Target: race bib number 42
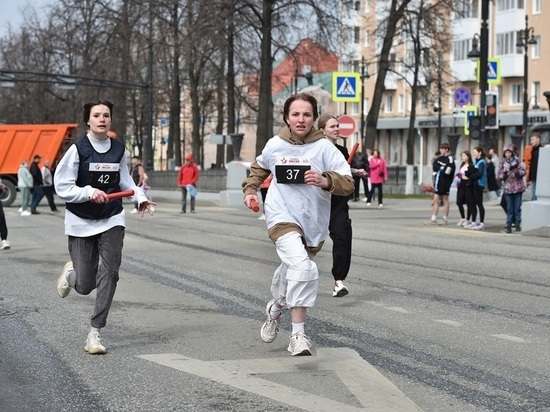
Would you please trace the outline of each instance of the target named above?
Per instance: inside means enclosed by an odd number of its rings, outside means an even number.
[[[120,179],[120,175],[119,171],[120,165],[117,163],[90,163],[88,183],[93,187],[98,188],[103,188],[116,187],[119,183]]]
[[[276,178],[278,183],[287,184],[305,184],[305,172],[311,169],[311,165],[288,164],[290,165],[276,165],[275,168],[276,174]]]

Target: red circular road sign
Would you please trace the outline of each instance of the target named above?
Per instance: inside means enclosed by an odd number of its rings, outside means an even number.
[[[343,137],[348,137],[352,135],[355,131],[356,126],[355,121],[351,116],[347,115],[342,115],[338,118],[339,124],[339,128],[340,136]]]

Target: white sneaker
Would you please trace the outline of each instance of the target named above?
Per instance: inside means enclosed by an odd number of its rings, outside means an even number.
[[[378,207],[379,209],[383,208],[383,204],[379,204]]]
[[[366,202],[366,206],[371,206],[371,203],[370,202]]]
[[[88,334],[84,350],[90,354],[103,354],[108,353],[106,349],[101,343],[99,332],[93,331]]]
[[[472,229],[476,230],[485,230],[485,226],[484,223],[480,222],[480,223],[476,225],[477,226]]]
[[[21,206],[18,210],[19,213],[23,212],[23,208]]]
[[[25,210],[21,212],[21,216],[31,216],[31,212],[27,210]]]
[[[458,223],[457,222],[457,226],[462,227],[460,226],[464,226],[462,225],[468,221],[464,218],[465,219],[460,219]]]
[[[467,224],[469,225],[463,226],[467,229],[474,229],[476,228],[478,224],[475,222],[470,222],[472,223]]]
[[[467,219],[462,225],[463,228],[468,228],[471,224],[473,222],[469,222]]]
[[[260,335],[262,340],[267,343],[272,343],[276,338],[278,334],[279,330],[278,325],[278,321],[281,315],[276,318],[272,317],[270,311],[271,307],[276,303],[274,298],[267,303],[266,307],[266,311],[267,319],[264,323],[261,328]]]
[[[258,216],[258,220],[264,220],[265,222],[266,218],[265,214],[262,214],[259,218]]]
[[[135,208],[129,213],[133,214],[137,214],[138,213],[138,209],[136,208]]]
[[[349,292],[348,288],[343,283],[335,284],[333,291],[333,297],[341,297],[346,296]]]
[[[10,249],[11,247],[10,242],[7,240],[5,239],[0,242],[0,250]]]
[[[71,260],[65,264],[63,269],[57,280],[56,285],[58,295],[62,298],[64,298],[70,293],[71,287],[68,281],[68,273],[73,270],[74,270],[73,265]]]
[[[311,344],[308,338],[303,331],[302,331],[290,336],[290,341],[289,345],[287,349],[291,354],[293,356],[311,356]]]

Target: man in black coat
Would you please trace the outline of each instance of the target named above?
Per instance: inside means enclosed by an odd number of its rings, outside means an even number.
[[[31,214],[41,214],[36,209],[38,205],[44,196],[43,187],[43,179],[41,170],[39,166],[41,155],[36,154],[30,167],[30,172],[33,178],[33,185],[31,203]]]

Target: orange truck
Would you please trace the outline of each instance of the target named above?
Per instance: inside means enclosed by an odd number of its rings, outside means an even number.
[[[5,190],[0,195],[3,206],[9,206],[15,201],[17,194],[17,174],[22,161],[32,162],[36,153],[42,157],[42,161],[48,159],[54,168],[63,150],[72,140],[73,134],[77,128],[77,124],[25,124],[21,125],[9,124],[0,124],[0,177],[5,186]]]

